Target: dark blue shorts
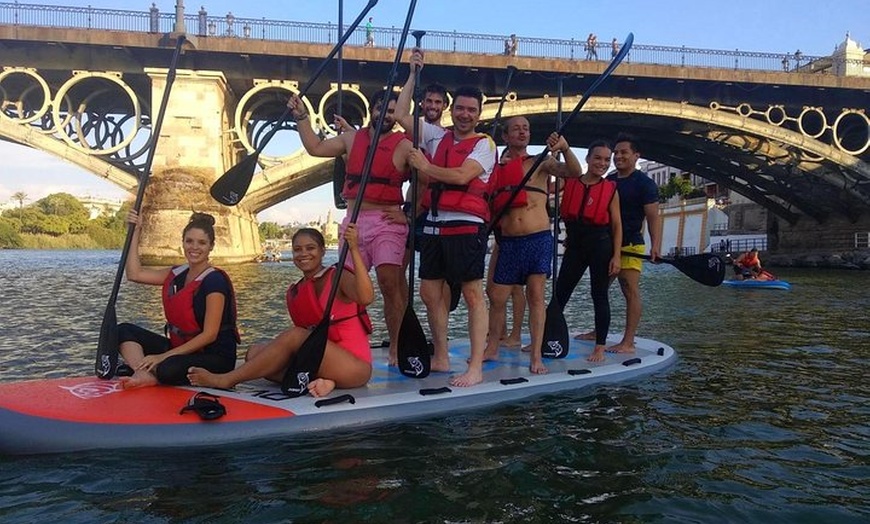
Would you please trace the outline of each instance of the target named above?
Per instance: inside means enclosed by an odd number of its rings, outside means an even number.
[[[525,285],[529,275],[544,274],[549,278],[551,276],[553,245],[553,237],[551,231],[547,230],[528,235],[516,237],[501,236],[498,245],[498,258],[493,279],[496,284],[509,285]]]

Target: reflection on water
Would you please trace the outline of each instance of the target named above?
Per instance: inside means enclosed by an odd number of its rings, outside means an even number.
[[[870,305],[867,272],[784,270],[781,276],[793,283],[792,291],[704,288],[667,266],[647,268],[642,284],[646,302],[640,334],[669,343],[679,352],[678,364],[665,373],[636,381],[428,420],[215,449],[170,451],[142,456],[134,451],[0,458],[0,521],[7,522],[61,521],[66,522],[567,522],[865,522],[869,517],[870,396],[864,371],[870,332],[864,313]],[[118,262],[118,252],[0,252],[0,381],[92,373],[95,340]],[[239,298],[240,316],[246,342],[270,337],[288,325],[282,293],[300,275],[290,263],[230,267]],[[124,283],[117,306],[119,318],[158,328],[162,324],[158,288]],[[573,330],[592,326],[588,286],[585,279],[565,313]],[[624,314],[622,297],[613,287],[614,329],[621,328]],[[451,316],[452,336],[462,336],[466,326],[463,311]],[[379,302],[372,309],[381,337],[385,334]]]

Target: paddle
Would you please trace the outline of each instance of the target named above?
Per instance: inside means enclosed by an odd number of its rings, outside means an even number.
[[[111,379],[115,374],[119,356],[116,307],[115,307],[127,259],[132,242],[132,238],[135,226],[129,223],[127,232],[113,286],[102,322],[96,351],[95,368],[95,375],[102,379]],[[183,35],[179,35],[167,74],[165,86],[157,116],[153,123],[149,147],[133,207],[134,211],[139,211],[152,168],[157,142],[166,110],[172,85],[175,79],[178,59],[181,53],[181,49],[187,38]]]
[[[312,378],[316,376],[323,358],[328,340],[328,334],[332,305],[336,297],[348,252],[348,245],[345,240],[341,247],[336,269],[327,302],[324,308],[324,317],[302,344],[291,361],[282,379],[281,388],[283,392],[292,398],[306,394],[308,384]],[[381,110],[375,126],[370,128],[372,135],[362,169],[358,195],[364,195],[386,114],[389,98],[395,84],[396,76],[416,4],[416,0],[411,0],[393,64],[389,75]],[[356,198],[349,222],[355,223],[359,215],[363,198]]]
[[[564,134],[564,131],[573,120],[592,95],[626,57],[633,43],[633,33],[629,33],[619,51],[608,66],[584,93],[580,100],[556,132],[560,135]],[[537,157],[518,185],[514,188],[505,204],[495,216],[489,225],[487,232],[487,236],[509,210],[510,205],[532,176],[544,161],[549,152],[545,147]]]
[[[562,309],[559,305],[556,294],[556,286],[558,271],[558,250],[560,229],[559,224],[560,219],[559,210],[559,195],[558,180],[557,178],[554,193],[553,250],[552,269],[552,282],[551,299],[546,310],[544,333],[541,350],[543,358],[563,358],[568,355],[570,344],[570,338],[567,323]],[[557,117],[557,127],[561,127],[562,123],[563,78],[559,77],[557,82],[558,88]]]
[[[334,159],[333,168],[333,188],[334,204],[337,209],[347,209],[347,203],[341,195],[345,181],[346,168],[343,156],[339,156]],[[337,100],[337,108],[336,112],[339,116],[343,116],[343,53],[340,47],[337,56],[337,79],[338,83]],[[343,36],[343,0],[339,0],[338,5],[338,40],[340,41]],[[340,129],[335,130],[340,133]]]
[[[511,84],[512,77],[517,70],[516,66],[507,66],[507,77],[497,111],[492,124],[490,135],[495,139],[495,137],[500,120],[503,107],[507,97],[509,88]]]
[[[237,205],[244,198],[252,180],[259,156],[265,147],[290,116],[290,109],[288,106],[277,120],[272,128],[262,139],[254,152],[249,154],[224,174],[211,186],[210,193],[214,199],[223,204],[229,206]],[[378,0],[369,0],[366,6],[315,71],[298,94],[300,98],[304,97],[313,84],[319,77],[334,56],[338,53],[368,12],[376,5]]]
[[[410,257],[408,269],[408,300],[398,334],[397,343],[397,357],[399,370],[403,375],[413,378],[424,378],[428,376],[431,370],[431,361],[426,336],[413,307],[415,294],[414,273],[416,255],[415,248],[415,231],[418,181],[418,173],[416,169],[411,169],[411,208],[409,232],[409,249]],[[419,98],[421,69],[417,68],[415,72],[415,84],[413,100],[413,140],[414,148],[419,148],[420,132],[420,102]],[[421,40],[426,31],[418,30],[412,33],[416,41],[416,47],[420,50],[422,45]]]
[[[659,257],[657,261],[672,265],[680,271],[694,280],[704,285],[713,287],[718,286],[723,282],[725,273],[725,266],[721,259],[718,255],[710,253],[701,254],[671,258],[665,257]],[[622,251],[622,255],[649,260],[652,258],[648,255]]]

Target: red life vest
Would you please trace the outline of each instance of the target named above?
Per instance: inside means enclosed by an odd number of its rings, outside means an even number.
[[[408,179],[409,172],[400,172],[393,163],[393,155],[398,144],[405,138],[403,134],[398,132],[393,132],[380,137],[363,197],[363,201],[379,204],[402,204],[404,200],[402,192],[402,183]],[[345,200],[357,198],[359,186],[367,152],[370,144],[370,128],[365,128],[356,132],[353,144],[347,160],[345,182],[342,192],[342,196]]]
[[[463,212],[479,217],[486,221],[490,219],[489,198],[489,184],[482,181],[476,177],[466,185],[451,184],[435,181],[430,181],[422,203],[425,208],[430,209],[435,217],[439,210]],[[437,166],[448,168],[456,168],[461,167],[478,142],[483,139],[490,139],[486,134],[480,134],[455,142],[453,130],[448,130],[442,138],[432,158],[432,163]]]
[[[616,182],[604,179],[593,185],[588,185],[582,182],[579,178],[570,178],[566,180],[562,205],[560,209],[560,215],[563,220],[578,221],[587,225],[604,226],[610,223],[609,205],[616,191]]]
[[[319,324],[323,319],[326,304],[335,274],[335,266],[324,269],[326,279],[321,295],[317,296],[313,280],[303,278],[289,287],[286,293],[286,301],[288,312],[294,325],[306,328],[312,328]],[[328,330],[328,339],[336,343],[348,344],[361,338],[368,344],[368,336],[373,330],[370,318],[365,308],[354,302],[344,302],[336,297],[333,303],[330,315],[330,326]],[[348,322],[354,318],[359,318],[359,322]]]
[[[742,260],[739,265],[744,268],[749,269],[757,267],[759,261],[757,253],[754,253],[750,251],[747,257]]]
[[[235,294],[230,277],[222,270],[211,266],[205,270],[192,281],[179,290],[176,290],[174,282],[177,276],[190,269],[188,265],[174,266],[163,282],[162,296],[164,312],[167,322],[165,329],[170,339],[171,348],[178,347],[201,333],[203,328],[196,319],[193,303],[194,297],[206,276],[214,271],[220,271],[224,276],[229,286],[231,294],[231,313],[233,320],[232,326],[221,326],[221,330],[230,329],[234,331],[236,342],[240,342],[240,337],[236,323],[237,313]]]
[[[512,193],[519,185],[525,174],[524,161],[531,157],[527,155],[522,157],[514,158],[503,164],[497,164],[494,169],[492,183],[490,185],[493,189],[491,199],[491,207],[493,215],[497,215],[506,204]],[[545,190],[535,187],[529,187],[525,185],[517,194],[510,204],[510,208],[523,207],[528,204],[528,191],[532,191],[547,194]]]

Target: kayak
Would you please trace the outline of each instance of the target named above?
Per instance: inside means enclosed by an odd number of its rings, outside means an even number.
[[[722,285],[736,288],[757,289],[780,289],[787,290],[791,289],[790,283],[782,280],[750,280],[723,280]]]
[[[386,364],[386,349],[376,349],[373,377],[365,387],[335,391],[323,400],[308,396],[289,398],[278,385],[265,380],[246,382],[229,391],[191,386],[160,386],[124,390],[120,381],[83,377],[23,381],[0,384],[0,454],[31,454],[131,448],[177,448],[202,447],[264,439],[284,438],[304,433],[361,427],[410,419],[418,419],[522,400],[530,397],[634,379],[665,369],[677,359],[672,347],[653,340],[637,338],[635,354],[608,354],[605,363],[587,363],[593,343],[573,339],[567,358],[545,361],[550,373],[534,376],[528,370],[529,354],[502,347],[498,359],[484,364],[484,382],[472,387],[449,387],[450,373],[433,372],[425,379],[408,378]],[[467,338],[450,342],[452,373],[463,373],[470,347]],[[225,414],[182,409],[199,393],[214,395]]]

